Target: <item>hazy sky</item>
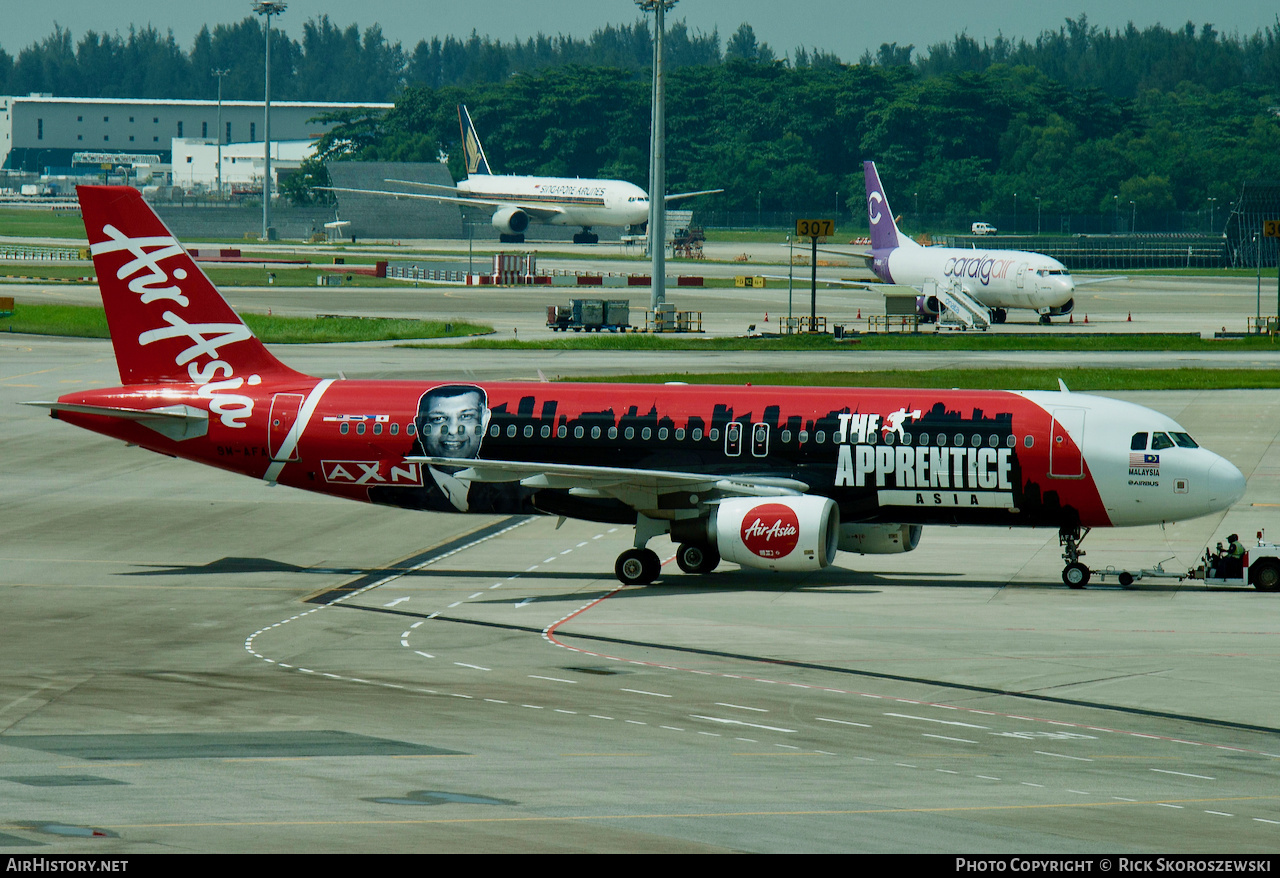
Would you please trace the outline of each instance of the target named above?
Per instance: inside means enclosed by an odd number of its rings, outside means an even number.
[[[1130,20],[1141,29],[1156,24],[1177,29],[1190,20],[1197,25],[1212,23],[1219,32],[1249,34],[1277,23],[1277,4],[1260,0],[1228,0],[1220,6],[1189,0],[966,0],[916,0],[902,7],[896,3],[835,0],[683,0],[667,15],[705,33],[718,29],[722,42],[744,21],[752,24],[758,39],[768,43],[779,57],[793,53],[796,46],[825,49],[850,62],[883,43],[913,44],[920,50],[964,31],[980,42],[1002,33],[1007,38],[1031,38],[1083,13],[1098,27],[1123,28]],[[300,39],[302,22],[326,13],[336,26],[380,24],[387,37],[410,50],[422,38],[451,35],[463,37],[474,31],[505,41],[538,34],[585,36],[603,25],[631,23],[641,15],[633,0],[364,0],[358,3],[323,0],[289,0],[289,9],[279,21],[289,35]],[[52,32],[55,22],[70,31],[75,42],[87,31],[127,34],[130,24],[172,31],[181,48],[188,50],[200,26],[235,23],[251,12],[251,0],[179,0],[167,3],[150,0],[2,0],[0,47],[13,55]]]

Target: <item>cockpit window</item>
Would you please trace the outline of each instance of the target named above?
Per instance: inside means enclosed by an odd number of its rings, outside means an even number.
[[[1146,450],[1148,433],[1144,432],[1140,432],[1134,434],[1131,440],[1131,451],[1142,451]]]
[[[1184,448],[1197,448],[1199,446],[1189,434],[1180,432],[1173,432],[1170,434],[1177,446]]]
[[[1174,446],[1174,442],[1166,433],[1160,432],[1156,432],[1152,436],[1151,450],[1155,451],[1170,448]]]

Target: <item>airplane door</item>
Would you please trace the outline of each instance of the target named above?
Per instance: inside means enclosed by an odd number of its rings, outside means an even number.
[[[1049,476],[1059,478],[1080,478],[1084,476],[1082,451],[1085,410],[1077,408],[1054,409],[1052,428],[1050,438],[1050,457]]]
[[[1026,263],[1023,263],[1019,265],[1016,276],[1017,287],[1022,290],[1025,285],[1025,279],[1028,267]]]
[[[302,394],[281,393],[273,395],[268,432],[268,447],[271,460],[299,461],[298,443],[295,443],[286,456],[281,456],[285,441],[297,420],[304,398]]]
[[[742,447],[742,436],[743,426],[741,422],[734,421],[726,425],[725,432],[725,450],[726,456],[736,457],[741,455]]]
[[[752,455],[758,458],[762,458],[767,456],[769,452],[769,441],[770,429],[768,424],[764,423],[757,423],[752,426]]]

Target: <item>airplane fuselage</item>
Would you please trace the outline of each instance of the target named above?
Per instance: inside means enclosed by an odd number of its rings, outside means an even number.
[[[494,383],[481,385],[490,413],[478,449],[482,459],[623,467],[795,480],[838,505],[841,524],[967,524],[1086,527],[1153,524],[1211,513],[1236,499],[1244,483],[1232,465],[1189,441],[1135,453],[1134,436],[1187,435],[1174,421],[1149,409],[1116,400],[1076,393],[630,385]],[[306,490],[403,507],[489,513],[538,512],[622,523],[635,522],[633,506],[539,483],[493,483],[465,509],[453,509],[435,489],[421,439],[420,400],[436,383],[299,378],[296,382],[235,389],[237,405],[228,409],[202,385],[127,386],[66,395],[59,404],[138,409],[184,406],[211,411],[204,435],[174,439],[138,422],[73,411],[59,411],[58,418],[153,450]],[[696,493],[656,500],[644,514],[673,519],[697,513],[701,502]]]
[[[891,250],[872,251],[874,271],[882,281],[919,287],[931,280],[941,284],[958,281],[966,293],[989,308],[1060,309],[1072,301],[1075,289],[1070,273],[1059,261],[1037,253],[1008,250],[989,250],[935,247],[900,246]]]
[[[478,175],[468,177],[457,184],[458,195],[507,203],[513,208],[520,206],[542,207],[554,212],[544,217],[530,211],[530,221],[558,225],[590,227],[597,226],[628,226],[643,223],[648,220],[649,200],[643,189],[629,182],[613,180],[508,175]]]

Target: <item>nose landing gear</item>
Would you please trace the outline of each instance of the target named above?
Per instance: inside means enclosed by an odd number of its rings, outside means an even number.
[[[1064,550],[1062,557],[1067,562],[1062,573],[1063,582],[1069,587],[1075,589],[1083,589],[1088,583],[1092,574],[1089,568],[1077,560],[1086,553],[1079,550],[1079,546],[1090,531],[1089,527],[1082,529],[1078,526],[1072,528],[1062,528],[1059,532],[1059,541]]]

